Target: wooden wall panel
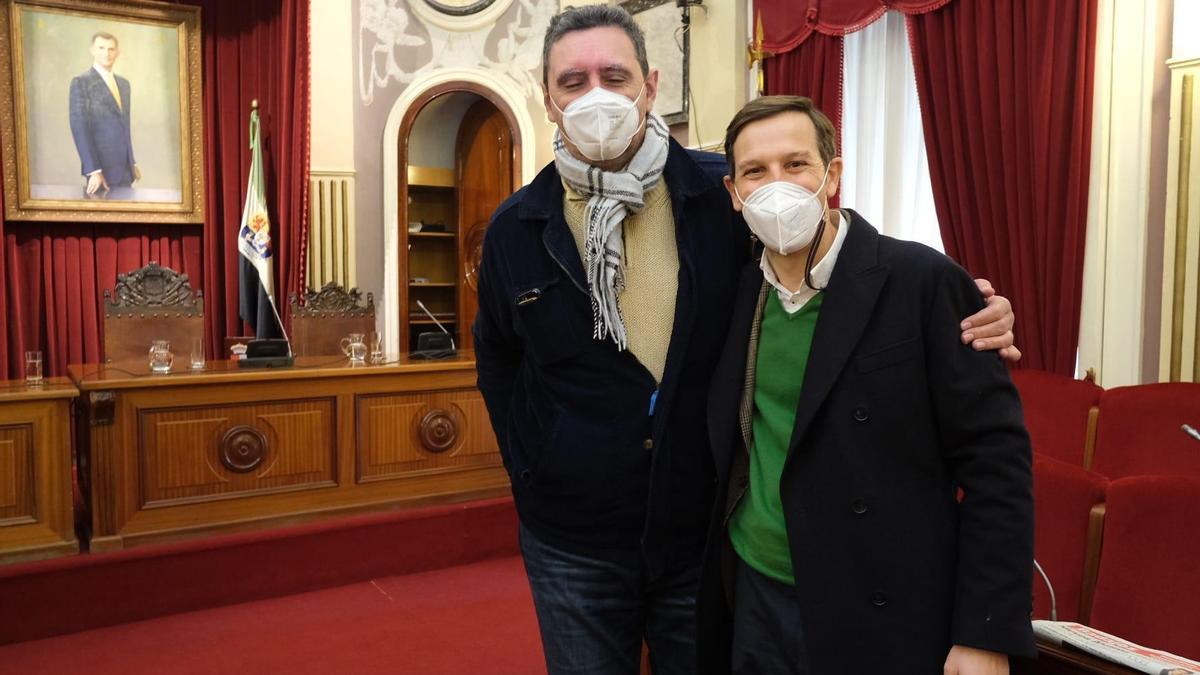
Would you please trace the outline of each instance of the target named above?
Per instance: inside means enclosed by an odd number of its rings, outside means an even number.
[[[276,447],[287,448],[285,452],[277,452],[259,474],[259,478],[265,482],[284,484],[295,482],[309,482],[335,480],[333,472],[333,459],[335,427],[333,423],[332,399],[325,408],[261,414],[258,418],[260,427],[271,429],[268,436]],[[303,452],[295,451],[301,447],[305,448]]]
[[[486,407],[481,395],[477,391],[456,393],[453,398],[454,402],[463,412],[468,421],[466,447],[476,448],[479,454],[495,454],[496,464],[500,465],[498,443],[496,439]]]
[[[79,393],[65,378],[48,378],[39,386],[29,386],[22,382],[0,382],[0,563],[35,560],[78,552],[78,545],[74,534],[72,505],[71,418],[71,402]]]
[[[170,458],[158,457],[144,463],[148,477],[153,470],[153,480],[147,480],[148,485],[170,490],[200,489],[211,486],[220,486],[224,479],[212,464],[215,459],[215,442],[206,443],[205,439],[219,439],[218,430],[229,422],[226,417],[208,417],[199,419],[159,420],[152,431],[151,447],[170,453]]]
[[[30,424],[0,426],[0,526],[25,522],[34,522],[36,518],[34,451],[33,434]]]
[[[475,389],[407,394],[364,395],[356,398],[357,474],[359,482],[394,479],[407,476],[501,465],[498,447],[481,397]]]
[[[335,442],[336,428],[334,398],[188,408],[142,409],[138,434],[143,482],[141,500],[145,506],[170,505],[288,489],[322,487],[336,484]]]

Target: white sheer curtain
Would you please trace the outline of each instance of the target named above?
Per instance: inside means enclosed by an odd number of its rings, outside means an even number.
[[[857,211],[883,233],[898,238],[917,241],[943,251],[933,199],[914,73],[904,15],[891,11],[862,31],[844,36],[844,57],[842,153],[845,165],[841,193],[841,204]]]

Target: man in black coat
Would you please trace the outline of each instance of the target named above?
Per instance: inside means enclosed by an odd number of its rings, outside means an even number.
[[[704,673],[1007,673],[1009,656],[1035,653],[1030,623],[1033,532],[1031,451],[1017,394],[998,355],[973,350],[958,339],[959,319],[983,306],[972,279],[949,258],[923,246],[882,236],[856,212],[827,208],[842,173],[832,125],[806,98],[764,97],[750,103],[731,121],[725,141],[730,174],[725,181],[734,204],[766,248],[763,258],[743,268],[727,343],[714,375],[707,414],[718,479],[718,499],[712,515],[698,607],[699,665]]]

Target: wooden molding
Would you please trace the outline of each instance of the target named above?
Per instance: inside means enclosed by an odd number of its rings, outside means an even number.
[[[1087,422],[1085,443],[1083,461],[1083,469],[1090,470],[1093,463],[1098,430],[1098,420],[1100,412],[1099,406],[1092,406],[1089,411]]]
[[[290,301],[293,318],[315,316],[375,316],[375,307],[373,293],[366,293],[366,304],[361,303],[362,295],[360,290],[356,288],[345,289],[331,280],[318,291],[307,290],[304,295],[302,304],[295,293],[291,294]]]
[[[190,316],[203,314],[202,291],[194,290],[190,284],[189,276],[161,266],[153,261],[141,268],[118,275],[114,289],[104,291],[105,318],[144,315],[148,313],[161,313],[165,316],[173,310],[176,314]]]
[[[220,450],[220,461],[228,469],[236,473],[248,473],[261,465],[267,454],[268,446],[267,438],[263,432],[249,425],[238,425],[227,430],[222,438]]]
[[[458,427],[453,416],[445,409],[438,408],[429,411],[421,419],[419,426],[419,435],[423,448],[432,453],[442,453],[454,446],[457,442],[459,436]]]
[[[1178,156],[1175,168],[1177,172],[1177,189],[1174,213],[1174,235],[1175,245],[1173,253],[1171,293],[1169,371],[1169,381],[1180,382],[1183,374],[1183,362],[1186,280],[1188,273],[1189,219],[1189,206],[1192,140],[1193,74],[1184,74],[1180,83]]]
[[[1079,623],[1090,626],[1090,620],[1098,574],[1103,541],[1103,527],[1106,510],[1106,503],[1094,505],[1089,514],[1085,554],[1081,588],[1079,614]]]

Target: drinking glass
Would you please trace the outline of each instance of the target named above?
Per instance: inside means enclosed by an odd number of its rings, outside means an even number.
[[[206,366],[203,338],[198,336],[190,339],[190,368],[193,370],[203,370]]]
[[[373,364],[379,364],[384,362],[384,355],[382,345],[382,333],[378,331],[373,331],[367,334],[367,343],[370,361]]]
[[[41,351],[25,351],[25,380],[28,385],[40,385],[43,381],[43,360]]]

